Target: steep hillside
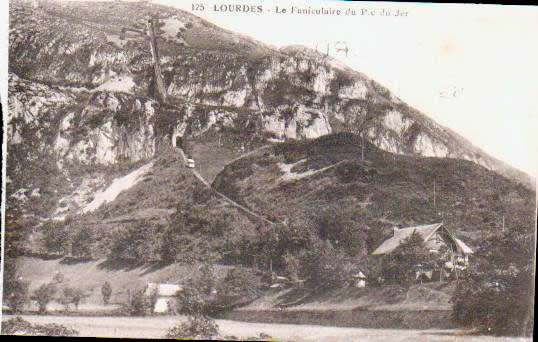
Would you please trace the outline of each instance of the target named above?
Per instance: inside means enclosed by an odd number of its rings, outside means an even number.
[[[166,7],[132,2],[44,2],[35,10],[22,1],[11,1],[10,5],[7,187],[6,230],[20,249],[20,267],[34,286],[48,281],[53,270],[63,270],[68,278],[79,280],[86,274],[96,276],[83,290],[94,291],[105,278],[118,276],[115,286],[123,288],[146,281],[178,281],[187,266],[207,264],[241,266],[269,286],[272,272],[307,278],[307,287],[332,282],[314,277],[333,277],[321,267],[334,267],[342,277],[336,287],[341,286],[358,267],[368,273],[368,256],[393,227],[442,221],[473,247],[500,232],[504,216],[505,228],[527,230],[533,226],[535,192],[527,175],[483,153],[463,138],[407,105],[378,83],[330,58],[299,46],[276,49],[220,28],[186,12]],[[142,29],[147,16],[159,16],[158,43],[168,103],[162,103],[154,97],[155,79],[148,41],[129,33],[122,37],[122,27]],[[176,143],[189,145],[188,153],[197,161],[195,170],[186,167]]]
[[[108,187],[103,187],[81,206],[68,195],[62,200],[62,220],[45,222],[43,228],[35,231],[33,237],[32,252],[48,254],[54,252],[75,257],[90,258],[107,258],[111,260],[128,260],[141,264],[148,262],[176,262],[187,263],[220,260],[236,242],[247,236],[255,234],[255,223],[208,188],[187,169],[178,153],[171,149],[161,151],[159,157],[122,177],[117,177],[108,182]],[[80,194],[80,189],[73,189],[72,194]]]
[[[505,216],[505,227],[529,230],[533,225],[533,218],[535,193],[508,179],[469,161],[445,158],[431,158],[403,156],[385,152],[368,143],[365,148],[365,161],[361,159],[360,138],[347,132],[324,136],[312,141],[282,143],[230,164],[214,180],[215,188],[256,211],[280,220],[291,219],[300,225],[311,226],[314,219],[326,216],[331,217],[341,216],[350,220],[345,222],[334,222],[331,226],[333,242],[350,243],[349,232],[337,225],[349,225],[356,234],[353,239],[360,241],[360,252],[365,254],[372,251],[383,238],[389,235],[394,225],[403,226],[444,221],[447,228],[462,236],[472,245],[501,230],[502,217]],[[436,187],[434,204],[434,182]]]
[[[50,153],[60,156],[79,156],[84,163],[113,163],[124,157],[132,162],[155,154],[155,142],[167,141],[178,136],[196,136],[208,130],[241,130],[248,142],[253,136],[266,139],[296,139],[315,138],[333,132],[356,130],[358,125],[371,142],[384,150],[401,154],[459,158],[470,160],[528,185],[532,184],[528,176],[487,155],[459,136],[406,105],[387,89],[365,76],[313,51],[297,46],[276,50],[253,40],[221,29],[186,12],[162,6],[122,2],[62,3],[48,2],[37,9],[31,9],[18,0],[10,3],[10,72],[14,74],[10,82],[10,100],[20,93],[32,92],[34,87],[53,87],[51,96],[63,102],[73,102],[74,97],[83,96],[91,101],[77,99],[73,117],[91,117],[93,138],[97,147],[80,154],[90,144],[78,141],[79,130],[75,137],[66,137],[64,131],[69,124],[70,111],[65,108],[52,112],[50,120],[64,123],[45,128],[50,136],[61,136],[65,141],[47,146]],[[162,69],[171,104],[163,108],[150,99],[153,95],[151,56],[147,41],[129,34],[121,38],[121,28],[143,27],[146,15],[156,15],[162,19],[158,29]],[[124,118],[111,128],[110,113],[123,112]],[[10,121],[10,132],[15,137],[20,134],[19,127]],[[20,80],[39,82],[20,87]],[[138,119],[142,125],[135,127],[135,135],[130,135]],[[13,106],[18,113],[27,109]],[[66,145],[76,145],[67,151]],[[110,148],[115,152],[105,153]]]

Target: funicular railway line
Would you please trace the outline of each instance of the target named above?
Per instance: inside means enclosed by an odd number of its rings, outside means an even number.
[[[231,205],[237,208],[248,215],[249,217],[260,220],[271,225],[277,224],[276,223],[256,213],[231,199],[227,196],[221,193],[212,187],[210,183],[202,177],[198,171],[193,168],[189,168],[193,175],[205,186],[213,192],[218,196]],[[184,153],[183,149],[175,147],[178,153],[179,153],[183,161],[184,165],[187,165],[187,158]]]

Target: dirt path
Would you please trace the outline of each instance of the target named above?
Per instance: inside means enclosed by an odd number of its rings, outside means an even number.
[[[280,341],[307,342],[327,341],[336,342],[358,341],[363,342],[412,342],[416,341],[451,342],[517,342],[515,341],[530,342],[531,338],[519,338],[464,335],[462,331],[454,330],[414,330],[349,328],[327,327],[311,325],[248,323],[225,320],[216,320],[222,335],[228,336],[232,335],[243,339],[265,333]],[[172,316],[150,317],[77,317],[55,316],[30,316],[21,316],[32,323],[44,324],[49,323],[61,324],[77,330],[84,337],[120,337],[143,338],[159,338],[164,336],[169,328],[183,321],[185,317]],[[13,317],[5,315],[3,321]]]

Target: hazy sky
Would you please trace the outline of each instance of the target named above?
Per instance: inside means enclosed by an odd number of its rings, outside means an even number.
[[[538,140],[533,133],[538,127],[538,45],[535,40],[538,29],[538,8],[517,6],[416,4],[327,1],[272,1],[250,0],[216,1],[212,0],[194,1],[155,0],[152,2],[175,6],[193,13],[227,29],[245,34],[265,43],[279,47],[292,44],[300,44],[325,51],[327,42],[333,45],[338,41],[345,41],[349,49],[347,58],[343,53],[333,56],[384,85],[409,104],[423,112],[441,124],[451,128],[488,153],[536,176],[538,169]],[[356,9],[358,14],[364,9],[377,12],[375,16],[330,16],[287,14],[275,14],[275,6],[291,10],[292,3],[297,7]],[[212,6],[216,4],[248,4],[263,5],[264,14],[246,13],[215,12]],[[398,10],[408,12],[404,17],[384,17],[379,15],[383,9],[394,14]],[[193,12],[192,3],[203,3],[206,10]],[[4,43],[7,39],[7,31],[1,38]],[[7,30],[6,20],[1,20]]]

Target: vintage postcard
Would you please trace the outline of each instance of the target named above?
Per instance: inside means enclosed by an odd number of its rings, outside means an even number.
[[[7,6],[2,78],[4,125],[2,334],[101,337],[287,341],[530,341],[533,331],[535,261],[538,95],[538,7],[491,5],[330,1],[193,0],[113,1],[11,0]]]

